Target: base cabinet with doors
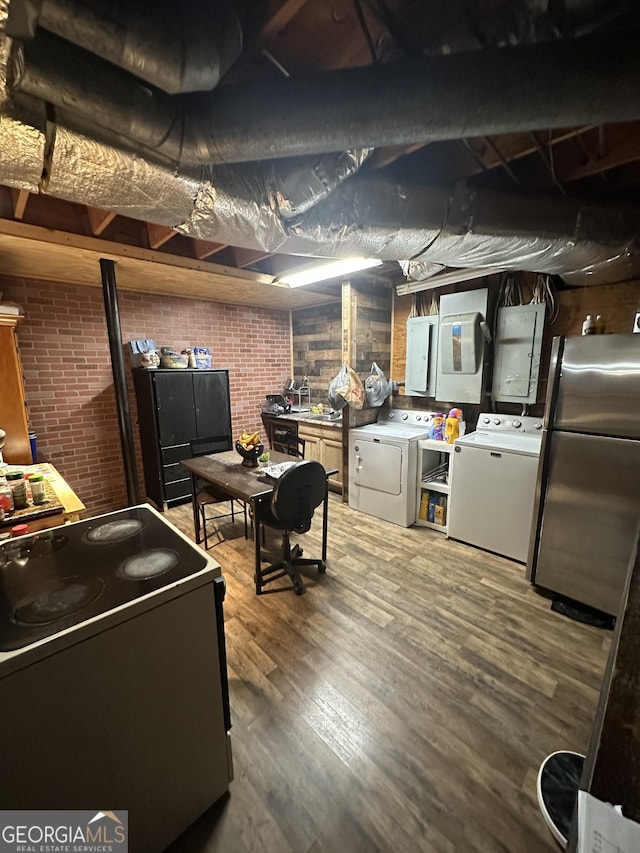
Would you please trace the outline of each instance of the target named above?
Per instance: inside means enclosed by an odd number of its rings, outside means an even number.
[[[338,492],[342,492],[343,486],[343,460],[342,427],[327,426],[300,421],[298,425],[298,435],[305,440],[305,459],[310,459],[318,461],[327,469],[337,469],[338,472],[329,478],[329,488]]]
[[[224,451],[232,449],[232,434],[230,408],[229,376],[226,370],[154,369],[137,368],[133,371],[144,472],[146,496],[161,510],[191,500],[191,479],[189,473],[179,462],[195,455]]]
[[[440,440],[428,439],[423,439],[418,441],[416,524],[434,529],[448,535],[448,520],[450,489],[451,462],[454,445]]]

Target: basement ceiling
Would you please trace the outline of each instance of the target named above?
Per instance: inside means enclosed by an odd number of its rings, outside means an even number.
[[[0,155],[0,272],[42,277],[49,266],[49,277],[98,284],[91,264],[101,254],[119,259],[120,287],[153,290],[153,276],[143,272],[149,261],[163,260],[177,272],[158,276],[156,291],[247,304],[299,307],[339,297],[339,283],[290,290],[273,284],[282,273],[313,258],[361,254],[382,258],[384,265],[366,279],[388,285],[405,280],[397,261],[424,260],[430,274],[457,268],[494,267],[559,274],[568,285],[627,280],[639,274],[636,241],[640,220],[640,63],[636,48],[640,13],[632,0],[473,0],[278,0],[240,4],[198,0],[147,3],[136,0],[4,0],[0,12],[8,6],[7,66]]]

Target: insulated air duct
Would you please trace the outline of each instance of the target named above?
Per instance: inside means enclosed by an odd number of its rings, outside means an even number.
[[[151,2],[135,2],[131,0],[12,0],[7,28],[8,35],[23,40],[33,38],[39,26],[92,53],[163,91],[172,94],[212,90],[242,52],[242,30],[236,13],[227,0],[193,0],[189,3],[158,0]]]
[[[640,117],[636,95],[640,65],[630,37],[617,37],[595,63],[590,53],[597,42],[508,49],[460,57],[439,57],[404,79],[397,66],[337,72],[307,90],[304,81],[293,81],[300,116],[291,115],[296,99],[284,107],[271,99],[266,107],[277,111],[272,120],[254,100],[261,87],[234,92],[242,106],[238,113],[222,89],[205,99],[189,99],[184,126],[174,98],[161,99],[143,86],[137,102],[126,90],[104,91],[94,102],[91,75],[60,62],[61,76],[43,62],[54,58],[36,54],[23,75],[18,53],[14,68],[27,91],[39,96],[26,105],[6,83],[6,67],[0,62],[0,181],[11,186],[37,188],[58,197],[173,227],[190,236],[249,248],[319,257],[369,256],[387,260],[411,259],[454,267],[481,267],[556,273],[572,283],[620,282],[638,274],[640,255],[636,242],[640,229],[640,210],[635,207],[589,204],[566,198],[499,195],[469,190],[466,186],[450,189],[398,185],[357,175],[369,151],[342,145],[350,138],[384,143],[472,133]],[[171,132],[176,126],[184,129],[187,149],[204,164],[188,166]],[[213,139],[214,122],[194,107],[222,105],[223,130]],[[321,155],[280,160],[284,152],[321,151]],[[220,159],[243,160],[249,156],[272,161],[217,165]],[[426,69],[452,75],[448,81],[423,77]],[[343,93],[335,91],[335,81],[361,81]],[[243,114],[249,102],[256,107],[257,125]],[[51,101],[61,106],[47,109],[46,136],[42,133],[44,104]],[[600,62],[608,62],[611,79],[600,73]],[[212,132],[200,146],[199,132],[207,128]],[[483,81],[479,87],[470,68],[474,67]],[[28,172],[20,174],[19,159],[28,164]],[[489,74],[479,74],[486,55]],[[535,76],[542,68],[546,89]],[[328,92],[338,99],[336,104],[324,100]],[[40,107],[41,118],[33,119],[33,107]],[[156,112],[157,102],[166,104],[166,112]],[[326,155],[334,147],[347,153]],[[430,85],[427,96],[417,90]],[[115,76],[125,73],[110,65]],[[1,61],[7,45],[0,43]],[[383,93],[374,86],[385,81]],[[146,96],[152,108],[143,110]],[[567,78],[552,79],[562,71]]]
[[[155,94],[125,72],[43,32],[15,53],[12,76],[14,88],[66,109],[80,118],[107,128],[156,153],[183,164],[234,163],[372,147],[471,137],[640,119],[640,56],[637,32],[632,30],[611,36],[594,35],[570,42],[553,42],[432,57],[426,60],[349,69],[299,77],[279,78],[263,84],[220,87],[210,94],[176,98]]]

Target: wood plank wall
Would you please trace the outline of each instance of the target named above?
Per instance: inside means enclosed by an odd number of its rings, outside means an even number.
[[[342,305],[335,303],[316,307],[299,309],[292,312],[292,329],[294,378],[300,381],[306,374],[312,391],[312,401],[328,404],[327,391],[329,383],[339,370],[343,359],[343,335],[350,341],[348,362],[364,382],[370,371],[372,361],[376,361],[387,375],[390,369],[391,343],[392,292],[388,289],[376,289],[345,282]]]

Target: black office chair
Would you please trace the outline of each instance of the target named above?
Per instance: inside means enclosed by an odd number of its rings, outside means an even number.
[[[292,549],[290,539],[290,533],[305,533],[310,529],[314,511],[323,501],[326,491],[326,471],[319,462],[312,460],[304,460],[295,464],[282,475],[276,484],[269,504],[260,510],[260,523],[266,527],[282,531],[282,559],[261,570],[261,586],[286,575],[291,578],[296,595],[304,594],[305,588],[297,569],[299,566],[316,565],[321,575],[327,570],[322,559],[309,559],[301,557],[302,552],[297,545]]]
[[[205,549],[209,550],[209,538],[207,523],[212,522],[216,523],[215,531],[218,537],[217,545],[221,541],[218,524],[223,519],[230,518],[232,524],[235,520],[236,507],[234,499],[229,498],[229,495],[218,491],[214,485],[204,484],[196,490],[197,519],[195,534],[197,545],[203,540]],[[191,452],[193,457],[205,455],[211,450],[201,441],[195,440],[190,442]],[[213,514],[207,514],[207,508],[217,504],[230,503],[230,511],[226,513],[217,512]],[[244,528],[245,538],[248,538],[247,509],[246,504],[238,500],[244,515]],[[210,440],[206,443],[210,445]]]

